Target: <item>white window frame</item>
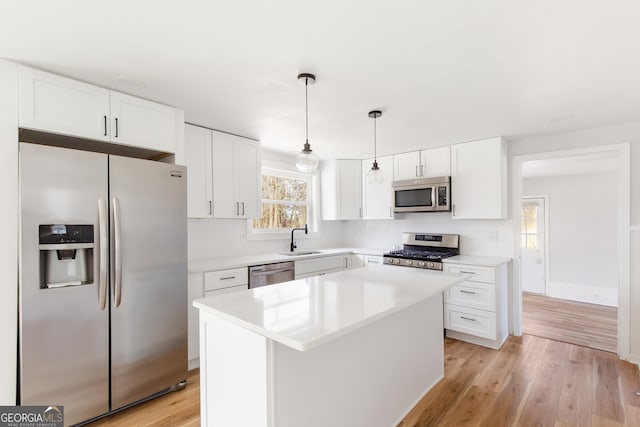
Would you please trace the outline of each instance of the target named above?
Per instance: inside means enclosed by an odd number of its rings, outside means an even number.
[[[319,186],[317,174],[306,174],[278,168],[264,166],[261,170],[261,180],[263,175],[268,175],[307,181],[308,203],[294,202],[288,202],[285,204],[304,205],[308,206],[308,226],[309,234],[305,235],[304,233],[296,234],[296,239],[319,237],[320,233],[319,226],[319,195],[317,190]],[[285,228],[265,230],[257,229],[253,229],[253,219],[248,219],[246,224],[248,240],[282,240],[291,238],[291,228]],[[260,207],[265,202],[269,203],[284,204],[280,201],[274,200],[263,199],[261,194],[260,203]]]

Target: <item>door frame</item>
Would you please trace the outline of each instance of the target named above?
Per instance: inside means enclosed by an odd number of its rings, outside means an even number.
[[[549,291],[548,286],[550,274],[549,273],[549,230],[550,226],[549,201],[549,195],[533,195],[531,196],[522,196],[521,201],[528,199],[543,199],[545,208],[544,215],[545,228],[544,233],[545,244],[544,245],[544,261],[545,265],[544,274],[544,295],[548,296]]]
[[[523,155],[513,156],[512,163],[512,203],[514,236],[518,236],[520,232],[521,214],[520,207],[522,195],[522,163],[527,161],[566,157],[578,155],[612,151],[617,152],[619,161],[618,176],[618,210],[617,244],[619,261],[618,266],[619,281],[618,286],[618,321],[617,353],[620,359],[628,360],[630,345],[630,209],[631,202],[630,197],[631,176],[630,163],[630,143],[621,143],[566,150],[554,151]],[[522,292],[520,263],[522,255],[520,247],[520,239],[514,239],[514,255],[512,275],[513,285],[511,319],[512,333],[517,336],[522,335]]]

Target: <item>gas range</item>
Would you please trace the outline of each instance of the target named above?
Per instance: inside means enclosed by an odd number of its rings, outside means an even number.
[[[453,256],[458,255],[459,251],[459,235],[445,234],[409,233],[403,233],[403,250],[394,250],[384,254],[384,264],[436,270],[443,270],[442,259]]]

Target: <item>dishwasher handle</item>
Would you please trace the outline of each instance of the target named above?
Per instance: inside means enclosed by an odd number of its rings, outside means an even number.
[[[286,267],[288,268],[284,268],[275,270],[255,270],[251,271],[251,275],[253,276],[268,275],[273,274],[290,271],[292,271],[295,269],[292,267]]]

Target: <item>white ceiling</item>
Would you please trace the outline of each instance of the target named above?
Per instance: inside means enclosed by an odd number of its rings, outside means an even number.
[[[522,163],[522,178],[532,178],[573,175],[588,174],[594,174],[608,172],[616,172],[619,168],[618,154],[615,150],[595,153],[528,161]]]
[[[376,0],[324,1],[292,0],[260,0],[214,1],[210,0],[2,1],[0,5],[0,56],[185,109],[186,121],[259,139],[269,148],[284,151],[299,151],[304,141],[304,90],[295,79],[299,71],[317,73],[317,85],[309,87],[311,148],[322,158],[369,157],[373,150],[372,120],[366,114],[375,107],[384,110],[378,121],[378,150],[381,155],[501,135],[516,136],[580,129],[640,119],[640,57],[637,53],[640,36],[640,1],[547,0],[455,1],[409,0],[399,2]]]

